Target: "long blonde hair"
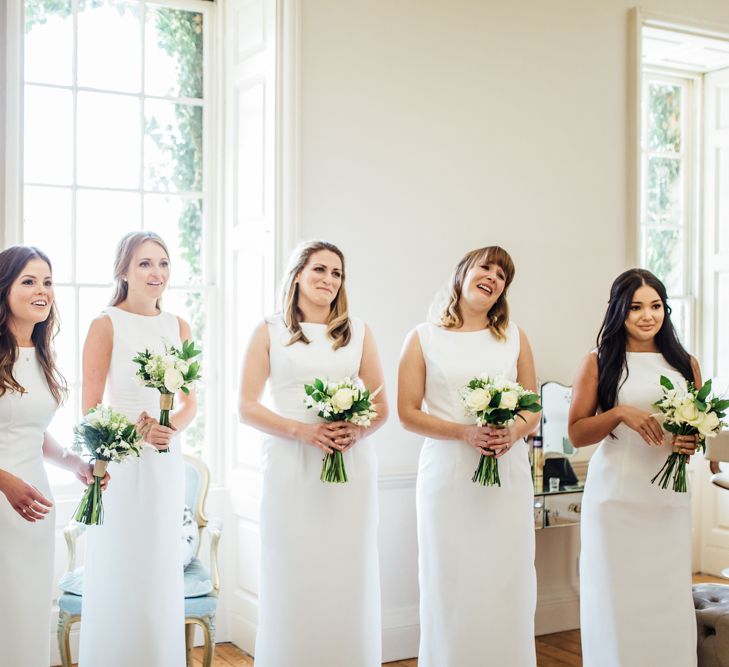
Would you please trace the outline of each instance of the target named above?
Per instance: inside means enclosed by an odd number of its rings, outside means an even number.
[[[290,258],[285,280],[282,285],[281,300],[283,320],[292,335],[287,345],[299,342],[306,344],[310,342],[301,328],[302,313],[298,306],[298,291],[299,287],[297,279],[313,254],[323,250],[330,251],[338,256],[342,265],[342,282],[332,303],[327,321],[327,335],[333,342],[333,350],[348,345],[352,335],[348,311],[348,304],[345,286],[345,261],[344,256],[340,249],[333,244],[326,241],[314,240],[301,243],[294,251]]]
[[[165,243],[159,235],[150,231],[130,232],[123,236],[117,247],[113,270],[113,275],[116,283],[112,297],[109,303],[110,306],[116,306],[128,297],[128,284],[125,278],[130,266],[132,259],[137,248],[147,241],[151,241],[159,245],[164,251],[169,259],[169,252]],[[161,308],[160,300],[158,299],[156,304],[157,308]]]
[[[460,299],[466,274],[479,261],[499,265],[505,273],[505,286],[503,292],[487,314],[487,323],[497,340],[506,340],[505,332],[509,324],[509,309],[506,297],[508,288],[512,281],[515,273],[513,261],[509,254],[502,248],[498,246],[489,246],[470,251],[461,259],[454,270],[449,282],[449,294],[447,303],[440,317],[440,324],[445,328],[458,328],[462,326],[463,320],[460,305]]]

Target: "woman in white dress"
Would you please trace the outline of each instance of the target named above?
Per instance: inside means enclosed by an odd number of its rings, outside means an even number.
[[[14,246],[0,253],[0,489],[7,502],[0,498],[0,585],[3,612],[0,618],[0,648],[3,664],[27,667],[47,667],[50,663],[50,629],[55,517],[51,493],[43,464],[43,458],[74,473],[86,485],[93,480],[91,466],[78,456],[63,449],[46,430],[66,392],[66,382],[57,370],[51,343],[58,327],[50,261],[43,252],[34,247]]]
[[[184,505],[184,465],[181,450],[174,437],[192,421],[196,408],[195,393],[175,395],[179,408],[170,414],[171,427],[161,426],[153,415],[159,415],[159,391],[140,386],[132,358],[141,351],[163,352],[165,345],[178,346],[191,337],[190,326],[179,317],[161,310],[160,301],[170,276],[170,258],[162,238],[151,232],[132,232],[121,239],[113,268],[117,286],[110,305],[90,326],[83,353],[83,408],[85,412],[103,401],[136,422],[150,447],[145,447],[141,457],[113,467],[114,484],[104,498],[104,524],[88,531],[79,660],[80,667],[127,667],[132,664],[159,667],[185,667],[183,571],[179,547]],[[167,450],[163,456],[157,450]]]
[[[682,348],[671,322],[665,287],[651,272],[634,268],[620,275],[612,285],[608,307],[598,338],[597,350],[586,356],[574,382],[568,432],[574,446],[601,443],[590,462],[582,505],[581,528],[580,584],[583,660],[585,667],[690,667],[696,664],[696,627],[691,588],[691,541],[690,496],[650,483],[674,447],[687,454],[695,452],[696,436],[669,437],[652,415],[657,410],[651,405],[661,397],[660,375],[665,375],[674,382],[689,381],[701,385],[698,363]]]
[[[480,667],[484,665],[535,667],[534,632],[536,589],[532,480],[527,447],[523,438],[537,426],[538,414],[530,414],[508,427],[476,426],[465,413],[459,392],[472,378],[483,373],[504,376],[535,392],[536,377],[532,353],[526,335],[509,318],[506,294],[514,275],[514,263],[503,248],[492,246],[471,251],[462,258],[451,277],[449,300],[438,324],[424,323],[411,332],[406,341],[400,364],[398,392],[398,410],[403,427],[427,437],[420,456],[416,493],[419,554],[420,608],[420,667]],[[471,481],[481,454],[498,457],[501,486],[484,487]]]
[[[383,389],[375,400],[379,416],[368,429],[345,422],[324,423],[305,403],[304,385],[317,377],[334,381],[357,376],[372,391],[384,383],[374,337],[363,322],[349,316],[344,281],[344,257],[337,247],[321,240],[303,244],[294,252],[283,290],[283,312],[264,321],[254,332],[244,362],[240,402],[241,420],[266,433],[263,454],[263,492],[261,504],[261,569],[258,630],[255,653],[256,667],[373,667],[381,665],[380,597],[377,540],[377,472],[375,450],[367,437],[383,423],[388,413]],[[336,449],[342,451],[349,482],[342,484],[320,482],[323,455]],[[268,380],[273,404],[272,410],[261,403],[262,393]]]

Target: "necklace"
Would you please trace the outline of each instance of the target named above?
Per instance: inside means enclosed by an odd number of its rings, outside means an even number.
[[[20,347],[19,350],[21,358],[27,363],[31,361],[35,354],[35,347]]]

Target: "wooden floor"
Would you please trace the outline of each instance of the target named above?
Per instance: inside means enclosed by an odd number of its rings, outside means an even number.
[[[563,632],[536,637],[537,659],[538,667],[582,667],[581,653],[580,630],[571,630]],[[254,663],[252,658],[232,644],[226,643],[217,645],[212,667],[252,667]],[[727,580],[707,575],[696,574],[693,578],[693,583],[727,583]],[[409,659],[386,663],[387,667],[417,667],[417,659]],[[196,648],[193,653],[193,667],[202,667],[202,648]]]

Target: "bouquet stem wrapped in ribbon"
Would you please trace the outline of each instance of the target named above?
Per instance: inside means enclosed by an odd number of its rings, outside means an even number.
[[[306,394],[305,403],[309,409],[316,408],[318,416],[329,422],[346,421],[359,426],[368,427],[377,416],[376,405],[372,402],[382,387],[370,393],[357,379],[345,378],[339,382],[328,382],[317,377],[311,385],[303,385]],[[321,482],[338,483],[346,483],[348,479],[341,450],[336,450],[332,453],[327,453],[324,458],[320,478]]]
[[[698,435],[698,448],[705,451],[705,439],[715,437],[725,425],[722,420],[729,406],[729,400],[710,397],[712,384],[711,380],[707,380],[699,390],[691,383],[677,387],[665,376],[660,376],[660,383],[664,394],[654,405],[664,416],[663,428],[674,435]],[[663,466],[652,479],[650,483],[658,482],[662,489],[666,489],[671,481],[673,492],[685,493],[687,489],[686,466],[690,456],[681,452],[675,446],[673,451],[668,457]]]
[[[509,426],[518,418],[524,419],[520,412],[540,412],[539,396],[535,393],[528,391],[518,383],[498,377],[492,378],[485,374],[471,380],[461,392],[466,414],[475,416],[477,425]],[[482,453],[471,481],[484,486],[501,486],[498,467],[498,461],[495,455],[488,456]]]
[[[160,393],[160,414],[159,421],[160,425],[170,427],[170,421],[169,413],[174,408],[174,397],[177,390],[189,395],[189,388],[193,383],[201,378],[199,362],[192,360],[201,353],[192,341],[183,341],[181,348],[166,345],[164,354],[155,354],[147,350],[137,354],[132,361],[140,365],[137,374],[142,386],[158,389]],[[165,453],[169,450],[157,450],[161,453]]]
[[[93,475],[95,480],[87,488],[74,515],[76,521],[89,525],[99,525],[103,523],[103,507],[101,482],[105,475],[110,462],[121,462],[130,456],[140,456],[143,446],[140,435],[133,424],[124,416],[101,404],[90,410],[83,422],[74,428],[74,449],[80,453],[88,453],[94,461]]]

